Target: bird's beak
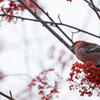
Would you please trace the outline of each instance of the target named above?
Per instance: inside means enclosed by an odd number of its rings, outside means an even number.
[[[72,46],[74,45],[70,46],[70,50],[74,50],[74,46]]]

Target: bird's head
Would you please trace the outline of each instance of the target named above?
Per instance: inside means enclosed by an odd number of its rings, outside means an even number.
[[[74,50],[74,52],[80,48],[80,47],[86,43],[85,41],[78,41],[74,42],[70,48],[72,50]]]

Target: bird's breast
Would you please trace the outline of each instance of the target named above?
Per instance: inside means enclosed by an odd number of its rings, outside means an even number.
[[[88,61],[92,62],[93,63],[97,63],[98,61],[99,59],[100,61],[100,55],[99,55],[96,53],[86,53],[81,51],[77,51],[75,54],[78,59],[85,63]]]

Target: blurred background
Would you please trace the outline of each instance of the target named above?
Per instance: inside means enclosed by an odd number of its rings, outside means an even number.
[[[55,37],[45,28],[44,28],[42,24],[38,22],[26,21],[21,21],[19,18],[16,24],[12,23],[14,22],[9,23],[5,21],[4,20],[1,24],[0,31],[0,70],[5,76],[6,77],[1,80],[0,81],[0,91],[10,96],[9,91],[10,90],[11,90],[13,97],[17,100],[40,100],[41,96],[41,95],[38,94],[38,89],[34,88],[33,87],[31,91],[29,91],[29,87],[27,85],[31,82],[31,78],[30,77],[34,78],[34,77],[39,75],[42,71],[47,69],[54,68],[56,73],[57,73],[63,78],[59,83],[59,89],[60,93],[58,94],[59,98],[54,98],[51,100],[88,100],[100,100],[99,96],[98,98],[95,92],[92,97],[88,97],[86,94],[84,97],[81,97],[78,91],[79,90],[71,91],[69,89],[69,85],[71,85],[66,82],[66,80],[69,76],[71,69],[72,64],[79,60]],[[60,15],[60,20],[61,18],[62,23],[77,27],[78,28],[85,30],[92,33],[96,35],[100,35],[100,23],[95,13],[84,0],[74,0],[70,3],[65,0],[38,0],[38,4],[55,20],[53,21],[59,22],[58,15]],[[100,40],[97,38],[89,35],[85,33],[80,32],[73,35],[73,41],[82,40],[95,43],[100,44]],[[78,31],[67,27],[61,26],[61,27],[66,34],[71,38],[72,36],[72,32],[76,32]],[[51,27],[61,36],[71,45],[72,45],[67,38],[64,37],[61,32],[54,27]],[[26,17],[30,18],[34,18],[28,11],[24,11],[23,16]],[[47,17],[39,11],[38,12],[39,16],[45,20],[45,21],[49,21]],[[100,1],[98,0],[94,0],[96,7],[100,7]],[[8,100],[2,96],[1,96],[0,95],[0,100]],[[62,58],[60,62],[59,60],[59,56],[60,58],[63,52],[64,54]],[[66,62],[64,67],[63,65],[62,67],[62,62]],[[29,76],[26,75],[28,74]]]

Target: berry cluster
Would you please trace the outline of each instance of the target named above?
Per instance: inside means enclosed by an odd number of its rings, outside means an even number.
[[[94,63],[93,65],[92,63],[88,61],[87,63],[82,64],[77,62],[74,64],[73,65],[71,69],[70,78],[69,78],[66,80],[72,84],[69,86],[70,90],[77,89],[79,89],[80,95],[83,96],[85,95],[83,94],[88,94],[86,95],[91,96],[93,94],[93,90],[96,90],[97,92],[97,96],[99,96],[100,94],[100,67],[97,68]]]
[[[2,16],[2,20],[0,21],[6,20],[7,22],[11,22],[11,21],[16,22],[17,20],[16,18],[16,21],[14,21],[14,17],[8,16],[5,14],[14,15],[19,14],[19,12],[22,12],[26,9],[18,2],[10,1],[8,0],[9,4],[8,2],[8,7],[4,6],[6,5],[4,4],[1,6],[2,10],[0,12],[2,12],[6,15]],[[35,9],[36,9],[36,6],[29,0],[23,0],[30,8]],[[2,0],[0,2],[3,3],[6,1]],[[36,0],[35,0],[36,2],[38,1]]]
[[[37,76],[33,79],[32,80],[30,84],[28,85],[30,89],[33,89],[31,88],[35,86],[38,87],[39,92],[37,93],[40,94],[42,96],[41,99],[42,100],[50,100],[54,98],[55,97],[59,98],[58,97],[57,93],[58,94],[59,93],[58,89],[58,85],[59,81],[61,78],[59,75],[54,72],[54,69],[47,69],[49,70],[44,70]]]

